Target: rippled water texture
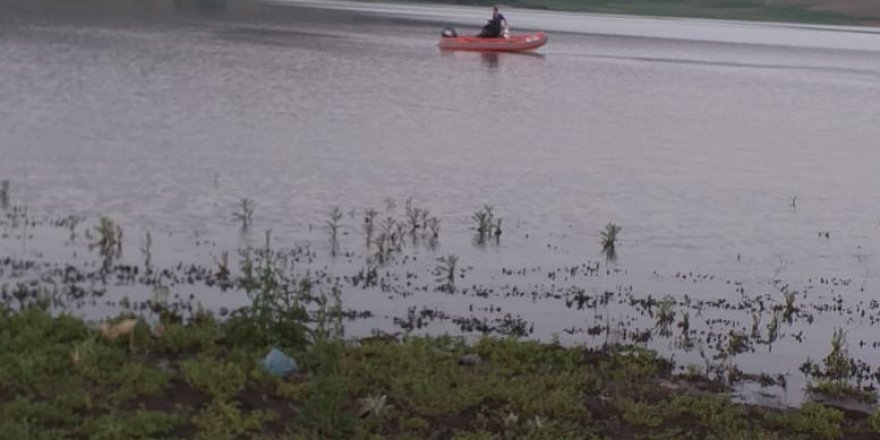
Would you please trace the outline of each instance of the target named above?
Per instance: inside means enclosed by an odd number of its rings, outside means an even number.
[[[481,9],[336,3],[160,2],[21,0],[0,4],[0,179],[11,180],[11,199],[43,217],[107,215],[132,231],[171,235],[156,252],[168,262],[216,258],[216,249],[233,249],[270,228],[280,244],[309,243],[326,258],[329,247],[322,226],[332,205],[343,207],[344,248],[361,251],[361,210],[411,196],[443,221],[440,250],[423,252],[422,272],[430,269],[436,256],[455,253],[480,284],[553,290],[556,283],[544,272],[600,259],[598,231],[609,221],[622,226],[616,276],[572,283],[594,293],[632,289],[641,296],[739,300],[743,294],[782,300],[772,278],[795,286],[815,308],[827,305],[839,294],[850,309],[878,297],[880,233],[880,30],[595,16],[508,10],[514,32],[538,29],[548,32],[551,41],[534,55],[442,53],[435,47],[441,28],[451,24],[461,33],[476,33],[489,12]],[[826,351],[832,327],[848,327],[853,352],[877,367],[875,310],[858,319],[844,312],[826,313],[802,328],[802,341],[744,356],[740,361],[755,373],[778,366],[794,375],[807,354],[818,360]],[[532,320],[540,337],[596,323],[560,305],[500,298],[485,299]],[[388,302],[384,294],[351,293],[347,303],[379,312],[361,332],[415,304],[465,312],[474,300],[435,294]],[[500,246],[473,247],[472,213],[487,202],[507,225]],[[27,244],[9,237],[0,241],[4,253],[67,255],[47,238]],[[253,235],[240,234],[232,214],[242,196],[255,200]],[[494,279],[502,268],[543,267],[520,281]],[[738,330],[752,326],[748,314],[730,315],[721,308],[700,319],[733,319]],[[606,318],[623,322],[644,315],[622,306],[606,312]],[[356,271],[361,263],[326,260],[330,271]],[[705,274],[718,282],[680,281],[676,273]],[[850,283],[831,287],[817,280],[837,277]],[[213,252],[193,247],[197,240],[213,241]],[[656,342],[654,347],[675,352],[670,343]]]

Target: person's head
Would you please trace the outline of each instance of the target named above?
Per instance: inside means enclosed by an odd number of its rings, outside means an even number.
[[[498,14],[499,10],[499,9],[497,5],[496,5],[494,6],[493,7],[493,15]]]

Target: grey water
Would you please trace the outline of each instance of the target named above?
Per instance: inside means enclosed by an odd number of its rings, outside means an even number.
[[[268,228],[278,244],[311,246],[323,256],[319,268],[348,275],[363,265],[358,259],[332,260],[323,226],[332,205],[344,209],[342,248],[362,254],[362,210],[412,198],[442,221],[440,247],[413,251],[425,279],[439,255],[456,254],[470,271],[467,280],[503,291],[518,283],[524,291],[554,292],[567,284],[547,277],[553,269],[601,260],[598,232],[610,221],[622,227],[615,269],[599,279],[569,282],[591,293],[631,291],[641,297],[740,301],[748,297],[781,303],[780,283],[791,285],[815,319],[783,329],[778,343],[737,357],[743,370],[797,375],[804,358],[822,359],[834,327],[846,327],[852,354],[879,368],[875,320],[880,310],[868,305],[880,294],[880,31],[875,29],[626,17],[505,10],[514,32],[546,31],[550,42],[532,54],[445,53],[435,47],[443,26],[475,34],[489,12],[476,8],[332,2],[17,0],[0,3],[0,180],[11,181],[10,198],[36,216],[107,216],[127,228],[133,256],[143,231],[153,231],[163,261],[214,261],[219,251],[259,242]],[[498,306],[534,323],[536,337],[548,338],[571,328],[649,320],[642,311],[619,304],[596,316],[553,303],[500,295],[477,299],[429,292],[392,300],[384,293],[349,289],[345,304],[374,311],[376,318],[351,325],[355,333],[390,327],[390,319],[417,305],[466,315],[473,304]],[[10,235],[0,240],[0,253],[70,261],[70,252],[48,232],[29,241]],[[691,311],[691,321],[720,333],[750,330],[750,313],[717,308]],[[504,234],[496,245],[474,247],[471,214],[486,203],[504,220]],[[232,214],[245,196],[255,201],[253,233],[241,233]],[[694,360],[671,341],[661,339],[648,344],[675,357]],[[499,276],[504,268],[540,268],[519,281]],[[574,331],[563,338],[576,344],[589,337]],[[844,306],[829,311],[838,296]],[[819,280],[847,280],[836,286]],[[439,323],[434,331],[455,331]],[[222,300],[205,294],[206,304]]]

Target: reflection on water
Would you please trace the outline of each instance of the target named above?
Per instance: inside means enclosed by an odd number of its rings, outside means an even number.
[[[174,7],[174,11],[178,13],[183,13],[190,14],[196,11],[206,17],[212,17],[221,16],[228,11],[229,4],[231,0],[173,0]]]
[[[491,52],[489,53],[481,53],[481,57],[484,64],[491,69],[492,68],[497,68],[498,66],[499,54]]]
[[[440,50],[439,52],[442,58],[468,63],[479,60],[482,65],[490,69],[496,69],[502,66],[511,66],[512,69],[525,68],[529,68],[529,65],[535,66],[542,65],[546,59],[546,55],[542,53],[532,52],[488,52],[466,51],[456,51]]]
[[[512,64],[525,64],[528,62],[536,64],[542,63],[545,59],[544,53],[530,52],[485,52],[481,54],[483,64],[490,68],[497,68],[499,63]]]

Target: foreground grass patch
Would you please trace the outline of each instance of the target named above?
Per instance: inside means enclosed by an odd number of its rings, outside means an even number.
[[[402,341],[375,339],[346,345],[331,337],[299,349],[287,348],[304,369],[282,379],[263,372],[260,361],[270,347],[246,342],[226,324],[204,316],[190,324],[168,322],[160,337],[140,331],[131,350],[126,341],[101,340],[98,330],[73,317],[55,317],[33,308],[20,312],[0,311],[0,438],[5,439],[377,439],[708,439],[826,439],[871,438],[880,426],[878,416],[859,418],[813,403],[795,411],[770,411],[732,403],[725,395],[700,391],[687,381],[672,376],[670,364],[649,351],[628,346],[600,352],[506,339],[485,339],[470,345],[452,338],[412,338]]]

